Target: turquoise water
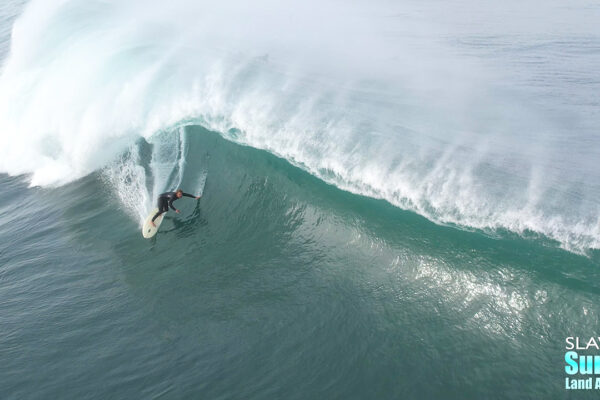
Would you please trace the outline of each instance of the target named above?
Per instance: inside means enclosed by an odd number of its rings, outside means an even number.
[[[370,19],[398,9],[388,4],[341,11],[334,2],[312,14],[300,6],[297,18],[341,12],[327,29],[314,23],[332,57],[352,62],[353,68],[338,70],[310,46],[313,38],[296,38],[293,19],[275,35],[270,30],[283,11],[273,2],[270,17],[240,4],[237,14],[207,3],[201,16],[198,6],[179,1],[167,8],[105,2],[35,2],[2,5],[1,32],[5,63],[0,80],[0,124],[3,141],[0,186],[0,390],[7,399],[203,398],[212,399],[415,399],[594,398],[596,391],[565,391],[565,337],[595,337],[600,315],[598,195],[597,77],[590,67],[599,55],[597,28],[586,25],[597,16],[598,7],[577,3],[572,9],[547,7],[537,25],[521,17],[503,26],[502,15],[515,11],[510,1],[472,26],[462,19],[482,12],[478,5],[460,2],[444,24],[435,8],[408,3],[405,14],[390,14],[388,32],[419,67],[379,71],[379,81],[364,78],[381,62],[382,48],[399,57],[398,48],[372,36]],[[155,239],[143,240],[139,225],[160,192],[177,187],[202,195],[201,200],[179,199],[180,214],[168,213]],[[485,104],[456,70],[456,88],[429,96],[442,79],[411,81],[440,71],[428,64],[430,50],[454,62],[489,92]],[[354,49],[374,61],[357,62],[334,35],[345,27]],[[488,78],[504,67],[506,82],[489,86]],[[264,24],[249,31],[243,20],[261,17]],[[243,24],[212,31],[222,18]],[[257,46],[234,51],[248,34]],[[546,35],[546,25],[556,21],[558,9],[562,15],[554,33]],[[278,36],[299,53],[265,39]],[[449,113],[468,105],[469,113],[449,117]],[[186,25],[188,18],[202,20],[207,26]]]
[[[345,193],[264,152],[232,144],[199,128],[188,128],[194,145],[211,154],[202,201],[180,200],[181,215],[167,216],[155,241],[145,241],[97,174],[57,189],[28,189],[20,178],[3,177],[1,250],[2,278],[2,384],[10,398],[334,398],[562,398],[564,336],[593,332],[598,323],[598,261],[524,239],[497,239],[444,227],[380,201]]]

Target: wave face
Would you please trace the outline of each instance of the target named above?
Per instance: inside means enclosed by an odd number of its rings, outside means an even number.
[[[0,75],[0,130],[5,139],[0,147],[0,171],[12,174],[30,174],[31,185],[62,185],[104,167],[109,181],[121,194],[126,186],[144,203],[130,206],[141,216],[149,206],[149,198],[163,188],[176,184],[187,160],[203,154],[186,153],[180,129],[183,125],[200,125],[238,143],[270,151],[326,181],[348,191],[382,199],[440,223],[495,232],[507,230],[526,235],[543,235],[574,251],[600,248],[600,174],[594,166],[600,154],[597,107],[600,86],[593,67],[600,57],[598,24],[593,23],[598,10],[581,2],[546,2],[535,10],[539,18],[532,23],[528,6],[511,0],[491,10],[475,2],[464,2],[454,8],[437,9],[436,4],[377,2],[306,1],[302,5],[278,1],[239,2],[143,1],[33,0],[13,26],[11,48]],[[152,192],[135,154],[141,139],[152,144]]]
[[[564,373],[560,365],[566,332],[594,332],[600,321],[600,258],[581,256],[518,238],[494,240],[482,235],[434,225],[416,214],[402,211],[382,201],[346,193],[261,150],[235,144],[201,128],[191,126],[168,138],[170,145],[187,153],[183,174],[175,161],[171,178],[191,192],[196,187],[199,169],[209,171],[202,200],[182,199],[176,203],[182,214],[168,213],[155,239],[143,240],[138,226],[129,222],[102,182],[105,173],[96,173],[55,190],[27,188],[22,179],[0,175],[0,299],[4,334],[0,336],[3,398],[38,399],[127,398],[210,399],[430,399],[434,400],[493,399],[501,393],[512,399],[561,399]],[[141,142],[136,156],[139,164],[115,162],[147,168],[160,159],[153,144]],[[424,379],[435,365],[435,381]],[[188,155],[208,152],[208,160]],[[145,181],[150,190],[155,182]]]

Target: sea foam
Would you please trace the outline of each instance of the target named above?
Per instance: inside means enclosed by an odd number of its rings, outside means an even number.
[[[448,23],[434,10],[417,2],[395,5],[385,1],[352,5],[337,1],[291,3],[266,0],[255,2],[225,1],[218,4],[176,0],[167,4],[157,1],[31,1],[13,27],[11,49],[0,75],[0,131],[4,139],[0,151],[0,171],[12,174],[29,174],[32,185],[53,186],[64,184],[104,167],[119,194],[126,186],[144,192],[143,203],[131,207],[140,217],[150,206],[150,200],[183,170],[186,158],[179,127],[196,124],[221,133],[226,139],[270,151],[341,189],[379,198],[419,213],[438,223],[485,230],[507,229],[522,234],[542,234],[577,252],[600,247],[598,174],[591,168],[597,153],[597,136],[582,127],[594,124],[587,120],[570,126],[564,122],[581,119],[573,100],[563,118],[555,112],[561,104],[530,101],[541,94],[529,69],[512,65],[520,54],[492,59],[488,55],[512,44],[497,44],[498,27],[494,23],[465,29],[462,13],[449,11]],[[517,17],[505,28],[516,43],[536,45],[548,27],[543,25],[528,26]],[[136,163],[135,147],[141,139],[156,146],[150,167],[154,178],[151,191]],[[591,33],[566,18],[558,33],[577,36]],[[549,21],[561,11],[551,4],[542,11]],[[489,48],[460,45],[465,38],[486,44]],[[563,88],[564,84],[549,76],[546,86]],[[508,2],[503,11],[509,11],[517,2]],[[511,77],[506,68],[521,73]],[[497,22],[490,12],[488,22]]]

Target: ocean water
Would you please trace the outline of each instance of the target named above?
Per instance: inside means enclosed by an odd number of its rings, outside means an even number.
[[[600,218],[599,125],[600,5],[594,1],[500,2],[325,2],[225,1],[219,3],[187,1],[6,0],[0,6],[0,322],[0,397],[10,399],[284,399],[468,399],[595,398],[597,392],[565,390],[565,337],[596,337],[600,313]],[[176,203],[182,214],[168,213],[155,239],[142,239],[140,225],[161,192],[178,188],[202,195],[201,201],[185,198]]]

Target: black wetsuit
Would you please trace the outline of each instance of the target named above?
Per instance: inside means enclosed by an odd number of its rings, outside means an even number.
[[[167,212],[170,206],[176,212],[176,208],[173,206],[173,202],[178,199],[176,192],[167,192],[162,194],[158,198],[158,211],[152,219],[152,223],[160,215],[165,212]],[[185,193],[181,195],[189,197],[194,198],[197,196]]]

